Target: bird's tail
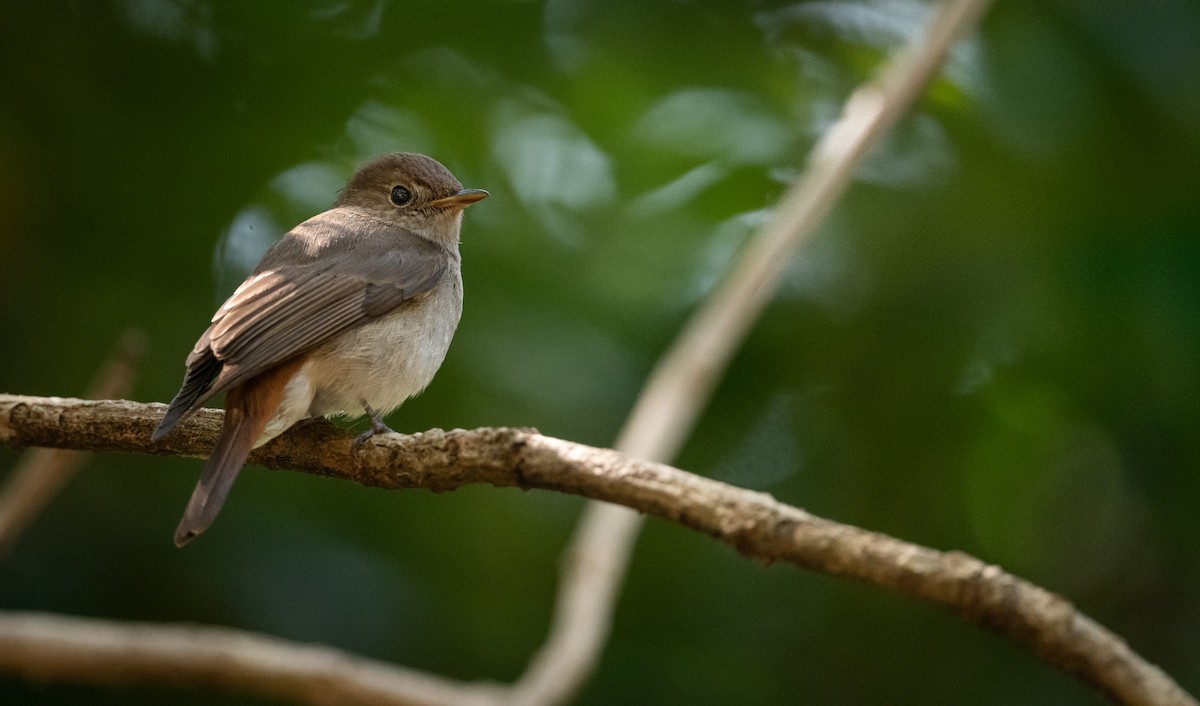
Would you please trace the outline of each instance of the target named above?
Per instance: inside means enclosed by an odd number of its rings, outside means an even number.
[[[176,531],[174,540],[176,545],[182,547],[209,527],[220,510],[246,458],[259,441],[267,424],[277,411],[287,384],[302,361],[296,360],[277,367],[230,389],[226,395],[226,411],[221,433]]]
[[[227,410],[221,433],[199,481],[188,503],[174,537],[175,545],[182,547],[208,528],[216,517],[254,444],[266,423],[266,417],[260,421],[248,418],[244,409],[231,405]]]

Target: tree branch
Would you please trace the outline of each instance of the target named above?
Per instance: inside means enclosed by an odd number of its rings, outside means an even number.
[[[273,468],[292,468],[382,488],[423,488],[443,492],[471,483],[560,491],[620,505],[685,525],[722,540],[747,556],[768,562],[783,561],[830,575],[852,577],[945,607],[964,621],[996,631],[1058,668],[1078,676],[1122,704],[1197,706],[1197,702],[1160,670],[1133,652],[1121,639],[1074,608],[1067,600],[965,554],[930,549],[816,516],[774,500],[770,495],[741,489],[657,463],[546,436],[529,429],[493,428],[379,435],[357,452],[351,450],[352,434],[319,421],[296,428],[255,452],[250,462]],[[267,694],[287,693],[313,704],[330,703],[327,691],[312,696],[298,685],[280,686],[280,666],[297,655],[337,653],[231,632],[207,632],[166,626],[150,629],[26,614],[0,614],[0,670],[40,677],[112,682],[114,669],[132,679],[161,680],[165,668],[177,680],[212,683],[230,651],[218,649],[196,652],[155,647],[160,639],[185,639],[187,635],[225,636],[237,650],[243,639],[259,640],[255,659],[242,662],[224,684]],[[166,405],[0,395],[0,443],[14,447],[41,445],[87,450],[201,456],[211,448],[220,426],[221,411],[204,409],[157,445],[148,440]],[[377,665],[320,671],[322,684],[338,683],[339,695],[359,693],[381,678]],[[375,688],[376,703],[512,703],[465,684],[447,702],[435,694],[425,701],[406,691],[398,700],[385,700]],[[445,688],[436,678],[416,675],[421,684]],[[107,645],[108,639],[123,641],[120,650]],[[416,674],[388,666],[398,674]]]
[[[684,444],[734,354],[772,296],[790,258],[813,235],[845,191],[864,156],[908,110],[936,74],[953,45],[977,24],[991,0],[944,0],[932,11],[923,31],[886,63],[878,77],[855,90],[846,102],[840,117],[813,147],[806,170],[783,195],[770,221],[749,243],[718,288],[708,296],[657,363],[615,443],[616,449],[640,458],[671,462]],[[549,636],[513,689],[522,699],[519,703],[549,706],[569,700],[594,668],[610,628],[611,616],[643,520],[638,515],[608,504],[591,504],[586,510],[564,556],[561,583]]]
[[[0,613],[0,669],[28,678],[119,685],[138,683],[199,684],[318,706],[357,704],[486,706],[495,703],[497,687],[485,684],[462,685],[318,645],[307,645],[227,628],[108,621],[39,613]]]

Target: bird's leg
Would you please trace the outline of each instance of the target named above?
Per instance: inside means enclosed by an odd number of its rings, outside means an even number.
[[[353,448],[356,448],[368,439],[378,433],[394,433],[396,432],[385,424],[380,413],[375,410],[364,401],[361,403],[370,420],[371,428],[356,437],[352,443]]]

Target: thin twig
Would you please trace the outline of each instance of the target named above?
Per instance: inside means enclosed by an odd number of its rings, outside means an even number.
[[[35,448],[29,450],[19,458],[0,489],[0,559],[6,556],[23,530],[51,501],[85,462],[89,456],[80,452],[57,449]],[[144,351],[144,335],[138,330],[127,330],[119,337],[114,351],[90,383],[84,396],[91,399],[108,399],[126,397],[132,384],[134,373]]]
[[[736,351],[772,295],[791,256],[812,235],[843,194],[862,158],[910,107],[939,70],[952,46],[975,26],[990,4],[990,0],[947,0],[934,12],[925,30],[887,64],[877,79],[856,90],[847,101],[840,118],[813,147],[806,171],[785,194],[768,224],[754,239],[721,285],[699,308],[653,370],[614,447],[635,457],[667,462],[674,459]],[[549,636],[514,687],[515,703],[552,706],[569,700],[593,671],[609,632],[613,609],[643,519],[634,513],[609,505],[589,505],[564,556],[562,581]]]
[[[850,577],[941,606],[965,621],[994,630],[1063,671],[1074,674],[1122,704],[1198,706],[1171,678],[1133,652],[1120,638],[1075,609],[1067,600],[968,555],[931,549],[819,517],[776,501],[768,494],[745,490],[615,451],[547,437],[526,429],[433,430],[410,436],[387,433],[355,452],[352,434],[328,424],[311,424],[292,430],[254,453],[252,463],[340,477],[380,488],[426,488],[443,492],[471,483],[550,490],[574,494],[664,518],[720,539],[746,556],[765,562],[780,561],[837,576]],[[205,650],[159,649],[162,635],[184,640],[197,629],[163,626],[147,633],[124,625],[53,618],[49,624],[34,615],[0,613],[0,672],[110,684],[116,673],[132,681],[161,681],[166,673],[190,684],[218,684],[263,694],[283,693],[311,704],[350,701],[351,694],[370,694],[375,704],[513,704],[515,696],[505,688],[463,684],[398,668],[392,681],[381,666],[313,669],[328,691],[309,696],[304,675],[279,667],[315,648],[278,641],[257,644],[254,660],[242,660],[244,632],[222,632],[230,643],[223,651],[218,640],[204,643]],[[78,449],[199,455],[212,448],[223,416],[217,410],[203,410],[158,445],[148,440],[166,405],[0,395],[0,445],[61,445]],[[63,625],[101,630],[102,640],[89,632],[76,641]],[[422,689],[405,691],[402,677],[416,679]],[[222,681],[225,667],[235,673]]]

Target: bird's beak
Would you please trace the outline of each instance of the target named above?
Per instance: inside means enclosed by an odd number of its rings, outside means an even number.
[[[463,189],[453,194],[432,201],[427,205],[437,208],[446,208],[453,207],[464,208],[473,203],[485,198],[490,195],[486,190],[476,189]]]

